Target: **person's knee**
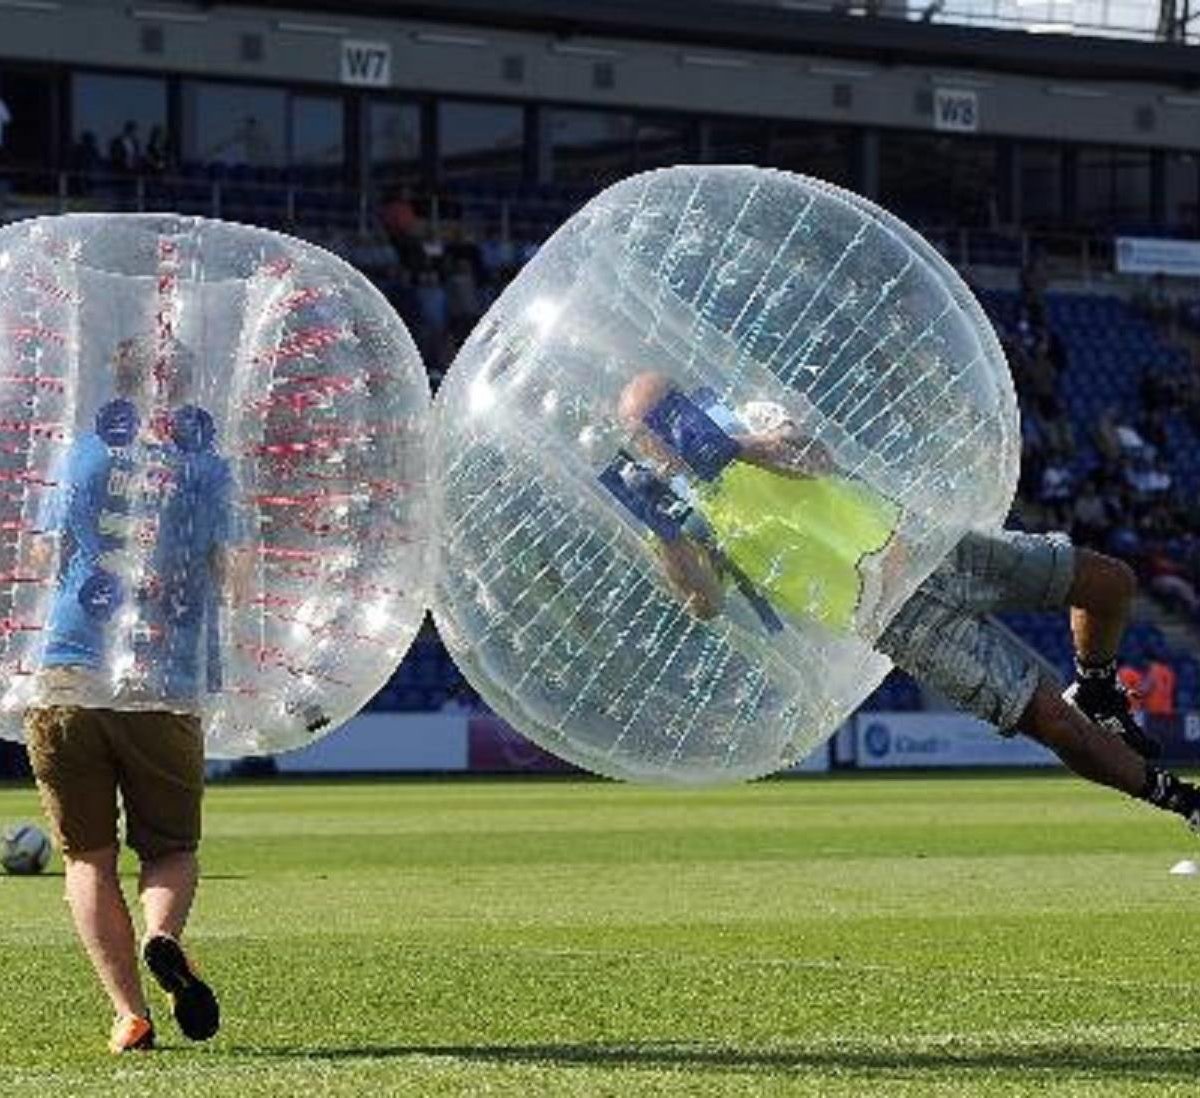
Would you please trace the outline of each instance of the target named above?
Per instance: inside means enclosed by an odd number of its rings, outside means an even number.
[[[172,847],[153,847],[137,851],[143,873],[191,867],[197,860],[196,848],[190,844]]]
[[[65,871],[68,877],[104,877],[116,879],[119,853],[117,846],[108,846],[91,850],[65,852],[63,856]]]
[[[1123,561],[1085,548],[1077,551],[1075,576],[1070,595],[1071,605],[1090,610],[1105,610],[1127,605],[1132,602],[1137,590],[1137,577],[1132,568]]]
[[[1040,684],[1016,725],[1018,731],[1052,749],[1068,746],[1079,738],[1079,722],[1086,722],[1086,718],[1076,709],[1064,700],[1057,689],[1044,679]]]

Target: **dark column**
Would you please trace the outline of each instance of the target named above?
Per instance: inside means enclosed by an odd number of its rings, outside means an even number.
[[[878,128],[866,127],[855,132],[854,181],[853,189],[869,199],[877,200],[880,193],[880,136]]]
[[[432,98],[421,103],[421,168],[422,182],[428,186],[434,186],[440,181],[441,173],[439,127],[437,101]]]
[[[1063,145],[1060,149],[1061,163],[1061,211],[1062,221],[1065,226],[1072,227],[1078,225],[1079,201],[1079,160],[1077,148]]]
[[[1166,154],[1164,150],[1156,149],[1151,151],[1150,160],[1150,218],[1153,225],[1160,228],[1166,225],[1167,217],[1167,177]]]

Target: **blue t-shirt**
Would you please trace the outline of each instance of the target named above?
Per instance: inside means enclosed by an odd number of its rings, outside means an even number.
[[[165,699],[189,699],[221,687],[217,637],[219,603],[213,570],[213,552],[230,540],[231,475],[228,464],[215,450],[211,418],[200,409],[184,408],[173,413],[171,438],[160,442],[138,438],[137,412],[125,401],[112,401],[97,415],[97,430],[78,439],[69,452],[39,524],[44,532],[57,532],[61,539],[58,587],[49,620],[42,666],[78,666],[103,670],[122,648],[135,658],[141,693]],[[135,588],[122,575],[122,559],[139,558],[146,566]]]

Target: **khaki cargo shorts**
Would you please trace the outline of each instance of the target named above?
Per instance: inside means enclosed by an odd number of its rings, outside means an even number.
[[[169,712],[120,711],[51,704],[26,712],[25,730],[28,753],[44,807],[62,854],[70,856],[118,845],[118,791],[124,811],[127,843],[144,862],[175,852],[195,850],[200,840],[204,768],[203,734],[198,717]]]

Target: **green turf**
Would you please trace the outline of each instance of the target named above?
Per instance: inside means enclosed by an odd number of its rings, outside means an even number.
[[[1063,777],[801,780],[695,794],[571,782],[436,782],[223,786],[210,791],[204,884],[191,939],[225,1006],[226,1028],[210,1046],[186,1046],[159,1009],[165,1049],[155,1056],[115,1061],[102,1052],[107,1012],[69,930],[58,876],[0,881],[0,1095],[237,1096],[510,1095],[514,1096],[769,1095],[1195,1095],[1200,1068],[1200,980],[1196,976],[1200,880],[1168,876],[1168,866],[1196,848],[1177,820]],[[0,822],[35,814],[31,791],[0,790]]]

